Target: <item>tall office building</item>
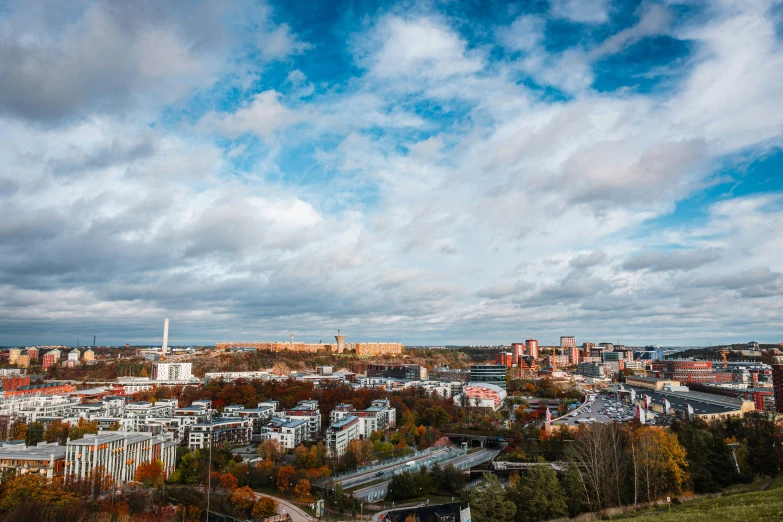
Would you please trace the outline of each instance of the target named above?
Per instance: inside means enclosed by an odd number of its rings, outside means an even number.
[[[533,357],[534,359],[538,359],[539,352],[538,348],[538,341],[533,339],[529,339],[525,341],[526,349],[526,354]]]

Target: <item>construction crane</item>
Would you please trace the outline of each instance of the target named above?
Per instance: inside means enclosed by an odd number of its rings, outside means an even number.
[[[728,366],[727,356],[730,352],[729,351],[726,347],[722,347],[720,351],[722,358],[723,368],[727,370]]]

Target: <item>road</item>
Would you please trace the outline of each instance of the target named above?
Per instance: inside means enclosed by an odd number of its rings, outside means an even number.
[[[397,471],[415,470],[424,465],[428,465],[434,462],[434,458],[457,450],[452,447],[443,447],[425,455],[420,455],[412,458],[404,462],[398,462],[384,466],[376,467],[370,470],[340,477],[335,477],[335,481],[340,482],[343,488],[350,488],[368,482],[382,478],[390,478],[393,473]],[[407,462],[413,462],[414,464],[408,466]]]
[[[286,500],[281,498],[259,493],[255,493],[257,498],[266,497],[272,498],[278,502],[280,514],[289,514],[293,522],[310,522],[314,520],[312,517],[299,507]]]
[[[465,455],[459,455],[454,458],[440,463],[441,466],[451,465],[460,470],[467,470],[477,465],[488,461],[495,457],[500,451],[499,449],[493,449],[485,448],[471,454]],[[387,492],[390,480],[353,491],[352,497],[369,502],[374,502],[385,499]]]

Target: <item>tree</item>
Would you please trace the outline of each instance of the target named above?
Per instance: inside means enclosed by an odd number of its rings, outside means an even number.
[[[176,516],[176,520],[183,520],[187,522],[199,522],[201,519],[202,509],[194,505],[186,506],[183,504],[177,505]]]
[[[198,484],[201,479],[200,466],[199,457],[200,459],[200,453],[198,449],[183,455],[178,466],[171,476],[171,482],[183,484]]]
[[[272,517],[278,513],[278,505],[277,501],[269,497],[261,497],[252,509],[251,516],[254,518],[264,519]]]
[[[264,459],[267,459],[274,463],[279,462],[283,454],[283,450],[277,440],[269,439],[261,442],[258,447],[259,456]]]
[[[65,444],[67,440],[70,428],[70,425],[57,418],[48,425],[44,433],[44,440],[47,442],[60,442],[61,444]]]
[[[293,480],[296,475],[296,469],[292,466],[283,466],[278,472],[276,483],[277,488],[281,491],[285,492],[291,489]]]
[[[634,501],[638,498],[638,491],[644,492],[646,501],[656,500],[665,494],[678,494],[682,492],[683,486],[688,479],[686,470],[687,464],[685,451],[673,433],[667,430],[653,429],[641,426],[632,429],[628,435],[629,441],[629,449],[634,472]]]
[[[483,473],[484,482],[472,490],[469,497],[472,519],[478,522],[506,522],[512,519],[516,512],[516,507],[513,502],[506,500],[503,487],[496,476],[488,473]]]
[[[236,507],[243,510],[247,509],[253,506],[255,499],[255,495],[252,489],[245,485],[244,487],[235,489],[231,496],[231,503]]]
[[[300,479],[296,484],[294,491],[298,495],[303,498],[304,496],[309,495],[311,487],[310,482],[306,479]]]
[[[294,450],[294,461],[296,469],[307,469],[316,467],[318,462],[318,457],[316,448],[307,449],[304,445],[299,445]]]
[[[23,504],[34,504],[39,503],[47,505],[61,505],[74,502],[78,499],[73,493],[63,490],[59,484],[49,481],[46,477],[36,474],[24,474],[12,478],[3,484],[2,493],[0,500],[0,510],[6,511],[16,505]]]
[[[33,422],[35,423],[30,424],[26,435],[26,446],[34,446],[43,441],[44,439],[44,428],[42,423],[38,422]]]
[[[165,480],[164,469],[164,464],[159,460],[140,463],[135,473],[134,480],[143,484],[144,487],[148,488],[161,486]]]
[[[510,483],[509,491],[512,500],[519,506],[525,505],[525,509],[516,510],[515,520],[522,522],[527,522],[552,519],[564,516],[568,513],[564,491],[557,478],[555,470],[549,465],[530,466],[522,477],[517,476]]]
[[[233,474],[229,473],[222,473],[219,477],[220,486],[223,491],[227,494],[231,494],[237,489],[238,485],[238,480]]]
[[[85,419],[80,418],[78,421],[77,426],[71,428],[69,434],[70,440],[75,440],[83,438],[84,434],[98,434],[98,424],[97,420],[92,421],[88,421]]]
[[[10,436],[11,440],[26,440],[27,438],[28,426],[24,420],[20,418],[16,418],[12,424],[11,429],[11,434]]]

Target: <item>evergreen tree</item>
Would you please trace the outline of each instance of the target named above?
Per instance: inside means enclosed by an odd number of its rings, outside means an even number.
[[[565,516],[568,512],[568,508],[564,491],[558,480],[555,470],[549,465],[529,467],[526,472],[512,483],[509,493],[517,506],[524,506],[524,509],[517,509],[515,520],[521,522],[528,522],[544,520]]]
[[[472,520],[476,522],[507,522],[513,519],[517,509],[514,502],[507,500],[503,487],[496,476],[488,473],[484,473],[484,483],[474,488],[469,495],[469,500],[471,511]]]

